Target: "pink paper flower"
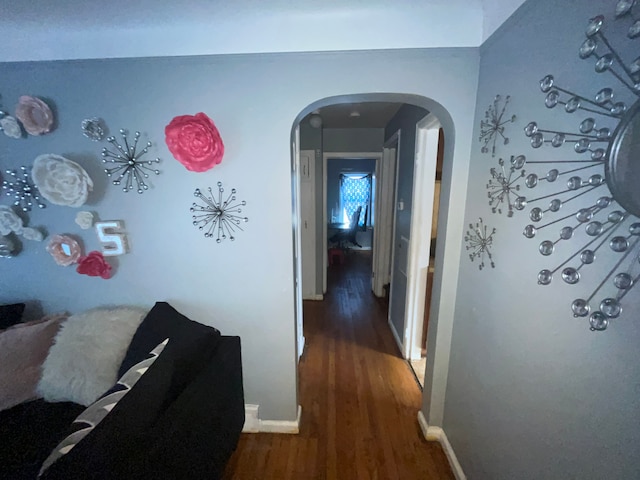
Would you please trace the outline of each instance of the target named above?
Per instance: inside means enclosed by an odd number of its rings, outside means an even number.
[[[65,235],[54,235],[50,240],[46,248],[47,252],[51,254],[56,263],[61,266],[68,266],[77,262],[81,255],[81,248],[77,241],[70,237]]]
[[[112,267],[109,263],[107,263],[102,253],[98,251],[91,251],[86,256],[78,258],[78,265],[76,269],[78,273],[90,276],[99,276],[104,279],[110,279]]]
[[[23,125],[28,134],[36,136],[48,133],[51,129],[53,124],[53,115],[48,105],[43,101],[38,98],[29,96],[20,96],[16,111],[16,116]]]
[[[198,113],[194,116],[188,115],[175,117],[165,128],[166,143],[173,156],[189,170],[196,172],[205,172],[221,162],[224,152],[224,145],[218,130],[212,120],[205,113]]]

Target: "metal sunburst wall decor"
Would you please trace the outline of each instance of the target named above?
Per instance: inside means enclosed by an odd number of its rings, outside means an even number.
[[[491,249],[493,242],[493,237],[496,232],[495,227],[490,230],[484,223],[481,216],[475,224],[469,224],[469,229],[465,235],[466,249],[469,253],[469,257],[472,262],[477,259],[479,262],[479,270],[484,269],[485,265],[485,256],[493,269],[496,267],[492,256]]]
[[[605,33],[605,18],[601,14],[588,21],[586,37],[579,49],[579,58],[586,60],[594,59],[596,74],[608,73],[608,79],[618,83],[616,91],[608,86],[602,88],[592,97],[579,94],[557,85],[553,75],[546,75],[540,82],[540,89],[546,94],[545,105],[550,109],[562,107],[569,114],[580,115],[576,132],[540,128],[536,122],[530,122],[524,129],[533,149],[549,144],[560,152],[569,146],[574,153],[566,159],[525,162],[543,165],[549,170],[530,174],[525,178],[525,185],[532,190],[546,183],[546,190],[553,188],[550,184],[561,178],[566,178],[553,193],[519,198],[517,208],[521,209],[536,204],[529,212],[530,223],[524,227],[524,236],[533,239],[553,224],[560,228],[558,235],[547,234],[537,248],[544,257],[551,257],[561,241],[577,244],[564,259],[560,259],[550,268],[542,269],[538,275],[538,284],[550,285],[558,273],[565,284],[580,286],[591,282],[584,295],[572,300],[570,309],[575,317],[588,317],[591,330],[605,330],[612,319],[619,318],[623,311],[623,299],[640,280],[640,142],[640,57],[626,61]],[[627,39],[636,40],[640,37],[640,20],[633,17],[634,0],[619,0],[615,9],[616,22],[609,24],[618,27],[624,22],[629,24]],[[637,47],[624,50],[635,57]]]
[[[493,102],[485,112],[485,119],[481,120],[480,129],[480,135],[479,139],[482,144],[481,153],[487,153],[491,152],[493,158],[496,154],[496,143],[499,137],[504,145],[509,144],[509,138],[504,135],[505,124],[512,123],[516,120],[516,116],[506,117],[506,110],[511,98],[507,95],[503,101],[501,95],[496,95]]]
[[[46,204],[42,202],[37,188],[34,184],[31,178],[28,167],[22,165],[18,171],[14,170],[6,170],[5,174],[11,177],[12,180],[5,179],[2,183],[2,188],[7,196],[13,197],[13,205],[20,208],[24,212],[30,211],[34,205],[41,209],[46,208]]]
[[[208,195],[202,193],[201,189],[196,189],[194,194],[203,204],[194,202],[190,210],[193,214],[193,225],[198,227],[204,234],[205,238],[216,238],[216,242],[220,243],[227,238],[232,241],[235,240],[235,235],[237,231],[243,231],[241,224],[248,221],[247,217],[241,215],[243,212],[242,207],[246,206],[246,201],[238,201],[236,195],[236,189],[231,189],[230,193],[226,194],[221,181],[217,183],[218,190],[215,194],[210,186],[208,189]]]
[[[510,165],[506,170],[504,161],[501,157],[498,162],[499,169],[492,167],[490,170],[491,177],[486,185],[489,204],[493,213],[502,213],[503,205],[507,206],[507,216],[512,218],[514,207],[517,203],[519,198],[520,185],[516,183],[525,176],[525,170],[523,169],[526,159],[524,155],[519,155],[510,157]]]
[[[122,137],[123,144],[121,145],[114,136],[107,137],[107,141],[115,148],[115,152],[105,147],[102,151],[103,163],[108,164],[114,164],[114,166],[104,170],[109,177],[118,176],[112,182],[114,186],[124,184],[123,189],[125,193],[135,189],[140,194],[144,193],[149,187],[145,181],[149,177],[149,173],[159,175],[160,171],[150,167],[160,162],[159,158],[151,160],[142,160],[141,157],[148,153],[152,143],[148,141],[144,149],[138,150],[138,143],[140,136],[140,132],[136,131],[134,135],[133,144],[129,144],[126,130],[120,128],[119,132]]]

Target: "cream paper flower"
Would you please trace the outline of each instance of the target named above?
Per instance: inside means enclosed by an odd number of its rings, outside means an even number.
[[[0,205],[0,235],[9,235],[12,231],[19,235],[23,230],[23,222],[21,218],[8,206],[4,205]]]
[[[4,134],[12,138],[18,139],[22,137],[22,130],[17,120],[13,116],[7,115],[0,119],[0,129],[3,130]]]
[[[85,170],[78,164],[61,156],[53,154],[42,154],[35,159],[32,171],[32,178],[41,195],[52,203],[59,205],[74,207],[79,207],[85,203],[89,193],[93,187],[93,182]]]
[[[94,217],[92,213],[88,211],[81,211],[76,214],[75,223],[80,226],[80,228],[85,230],[91,228],[94,222]]]
[[[24,227],[22,233],[23,238],[27,239],[28,240],[41,242],[44,238],[44,237],[43,233],[39,230],[35,228],[28,227]]]

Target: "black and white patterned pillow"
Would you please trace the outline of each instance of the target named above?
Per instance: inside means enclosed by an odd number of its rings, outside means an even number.
[[[117,404],[133,387],[154,363],[169,341],[168,337],[151,351],[148,358],[129,368],[113,387],[103,396],[88,407],[74,420],[72,424],[84,424],[88,426],[79,429],[70,434],[57,445],[41,467],[38,478],[58,460],[68,453],[100,423],[113,409]]]

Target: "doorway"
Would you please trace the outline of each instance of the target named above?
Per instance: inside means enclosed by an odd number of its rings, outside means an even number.
[[[435,412],[435,424],[438,424],[438,412],[443,407],[446,382],[446,371],[448,367],[451,329],[453,320],[453,307],[455,300],[456,269],[449,269],[450,275],[443,268],[437,269],[448,257],[457,265],[459,250],[452,247],[444,247],[446,243],[458,245],[461,238],[461,228],[446,229],[447,198],[439,213],[440,219],[444,218],[444,228],[446,240],[435,255],[436,272],[433,277],[433,300],[431,304],[429,325],[439,327],[429,329],[427,336],[427,361],[430,365],[423,397],[424,415],[428,422],[431,417],[431,411]],[[421,206],[423,211],[422,219],[427,218],[428,222],[423,220],[415,225],[411,221],[411,232],[406,241],[407,258],[406,265],[408,293],[415,299],[417,290],[423,289],[419,297],[423,305],[418,307],[416,302],[406,304],[411,313],[407,312],[406,318],[416,324],[416,312],[424,313],[425,308],[426,274],[422,275],[428,270],[431,246],[428,240],[421,245],[419,241],[421,236],[430,239],[431,221],[434,194],[435,154],[432,159],[414,163],[412,169],[431,170],[431,184],[426,188],[414,187],[414,192],[396,203],[396,212],[399,203],[404,203],[414,207]],[[370,94],[327,98],[311,104],[301,112],[294,125],[296,133],[303,118],[320,107],[337,102],[347,104],[355,100],[382,101],[397,100],[403,103],[429,109],[431,113],[428,120],[431,124],[425,126],[425,135],[429,139],[428,146],[437,150],[437,137],[441,126],[445,133],[450,132],[451,143],[444,147],[444,161],[453,157],[453,126],[449,114],[442,106],[427,98],[400,94]],[[409,358],[409,353],[416,342],[420,344],[422,338],[408,322],[397,329],[405,358]],[[442,170],[442,190],[447,197],[451,192],[451,166]],[[317,257],[322,271],[326,258],[326,250]],[[299,157],[299,146],[294,145],[293,156],[295,162]],[[426,174],[417,174],[416,179],[424,178]],[[413,235],[417,231],[421,231],[422,235]],[[302,311],[298,311],[297,315],[302,316]],[[419,150],[410,153],[419,154]],[[401,173],[397,178],[404,178]],[[428,229],[423,227],[428,223]],[[435,130],[435,144],[433,135]]]

